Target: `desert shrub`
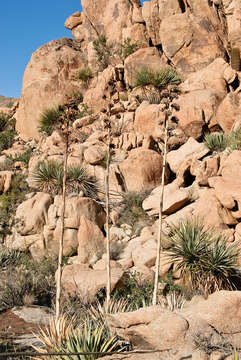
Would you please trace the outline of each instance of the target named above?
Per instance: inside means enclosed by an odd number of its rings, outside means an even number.
[[[59,107],[53,107],[55,108],[46,109],[42,114],[40,118],[40,122],[39,131],[42,132],[48,136],[50,136],[54,130],[55,125],[58,123],[61,113]]]
[[[14,103],[14,101],[9,101],[6,105],[6,107],[11,108],[13,107]]]
[[[93,78],[94,75],[92,71],[89,67],[85,67],[87,68],[83,68],[79,70],[78,75],[78,79],[87,84],[91,78]]]
[[[107,44],[107,40],[105,36],[103,35],[101,36],[93,42],[94,49],[97,55],[97,61],[100,68],[100,70],[105,70],[103,69],[107,68],[110,63],[110,59],[113,54],[114,49],[115,45],[113,44]]]
[[[144,280],[142,275],[138,273],[128,273],[126,275],[125,284],[124,288],[122,288],[115,290],[114,295],[117,299],[126,299],[129,305],[128,310],[133,311],[146,306],[150,306],[152,303],[153,290],[154,286],[152,281]]]
[[[30,190],[28,185],[23,175],[21,174],[15,174],[12,179],[10,189],[6,192],[0,195],[0,235],[4,236],[11,232],[11,225],[12,225],[11,221],[16,211],[18,205],[24,200],[26,195]]]
[[[229,245],[226,239],[221,235],[217,235],[209,229],[205,229],[203,223],[197,219],[193,220],[188,219],[175,226],[172,226],[170,232],[171,246],[168,250],[171,261],[177,264],[177,269],[181,271],[185,284],[189,286],[193,289],[199,290],[206,294],[222,289],[231,289],[235,288],[236,281],[240,276],[237,263],[239,255],[236,245]]]
[[[9,117],[5,114],[1,112],[0,113],[0,132],[1,132],[7,129]]]
[[[53,160],[47,160],[39,163],[35,169],[32,174],[32,178],[35,185],[39,190],[52,194],[56,194],[61,193],[62,189],[63,177],[63,164],[57,161]],[[83,191],[84,196],[88,197],[97,198],[98,186],[96,179],[92,176],[88,174],[86,170],[82,167],[78,166],[69,166],[67,169],[67,174],[66,185],[67,193],[73,193]]]
[[[161,90],[163,89],[168,85],[179,85],[181,81],[179,76],[177,72],[173,69],[169,67],[158,70],[152,70],[147,67],[141,67],[135,74],[135,87],[144,87],[148,85],[154,85],[157,89]]]
[[[136,42],[132,42],[130,38],[128,38],[124,40],[124,43],[119,45],[119,54],[121,59],[124,60],[130,55],[139,49],[139,44]]]
[[[34,262],[28,254],[24,253],[20,254],[17,250],[13,251],[8,251],[9,259],[3,258],[2,261],[1,267],[4,272],[1,276],[0,287],[0,311],[8,309],[16,306],[20,306],[32,303],[42,305],[50,306],[55,295],[55,283],[54,276],[56,269],[56,263],[50,258],[42,259],[40,263]]]
[[[33,150],[32,149],[30,146],[27,150],[21,153],[18,153],[13,156],[12,155],[8,156],[9,160],[13,163],[14,162],[19,162],[17,161],[25,163],[27,166],[29,162],[32,155]]]
[[[8,130],[1,132],[0,133],[0,151],[6,150],[10,148],[13,144],[14,142],[14,138],[16,134],[15,130],[11,129],[8,129]]]
[[[5,248],[2,248],[0,251],[0,269],[7,268],[5,267],[12,266],[16,266],[20,265],[24,262],[26,262],[26,258],[28,258],[28,255],[25,253],[18,250]]]
[[[128,224],[132,227],[134,232],[140,231],[142,227],[149,225],[153,222],[153,219],[148,216],[142,207],[142,203],[149,193],[150,192],[127,192],[122,194],[122,199],[116,208],[120,215],[118,221],[118,225],[124,224]]]
[[[237,150],[241,150],[241,129],[239,129],[235,131],[231,131],[228,136],[228,146],[230,151]]]
[[[204,138],[204,141],[208,148],[212,151],[221,151],[225,150],[228,145],[228,137],[226,134],[220,133],[209,133],[211,134],[206,134]]]
[[[81,103],[80,106],[80,108],[76,116],[76,118],[81,118],[85,116],[90,115],[92,114],[92,110],[89,108],[87,104],[83,103]]]

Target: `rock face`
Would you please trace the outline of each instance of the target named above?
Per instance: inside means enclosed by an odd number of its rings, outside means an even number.
[[[74,80],[76,76],[76,71],[84,65],[84,57],[80,50],[72,40],[64,38],[52,41],[38,49],[32,56],[24,74],[22,91],[19,106],[16,115],[16,128],[23,139],[38,138],[39,136],[38,127],[41,114],[46,109],[51,108],[62,103],[67,99],[64,97],[80,90],[80,84]]]
[[[162,350],[162,356],[166,354],[171,359],[175,359],[192,354],[193,357],[204,356],[204,352],[197,346],[198,341],[200,342],[203,335],[209,344],[218,344],[221,340],[231,342],[235,347],[239,347],[241,343],[241,333],[239,324],[241,315],[240,310],[241,292],[236,292],[220,291],[209,296],[207,300],[201,299],[195,303],[187,304],[182,310],[178,310],[171,312],[158,306],[141,309],[137,311],[129,313],[121,313],[117,315],[108,315],[108,322],[113,331],[117,331],[120,336],[129,341],[138,349],[155,349]]]

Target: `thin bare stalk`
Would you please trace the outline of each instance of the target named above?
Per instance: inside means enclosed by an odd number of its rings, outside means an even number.
[[[60,302],[61,294],[62,286],[61,288],[62,269],[63,249],[64,227],[65,210],[66,198],[66,186],[67,172],[68,150],[68,126],[67,128],[67,133],[65,145],[64,162],[64,166],[62,192],[62,202],[63,206],[61,216],[61,231],[59,248],[58,261],[57,277],[56,292],[56,321],[58,321],[60,316]]]
[[[106,181],[105,185],[106,199],[106,232],[107,240],[106,249],[107,255],[106,266],[107,274],[106,295],[106,312],[108,312],[110,302],[111,284],[110,260],[110,227],[109,223],[110,213],[110,209],[109,202],[110,204],[109,195],[109,183],[110,163],[110,123],[108,126],[108,134],[107,153],[106,174]]]
[[[165,124],[164,122],[165,130],[164,148],[163,161],[162,168],[161,189],[159,207],[158,231],[157,248],[157,253],[155,269],[154,291],[153,292],[153,305],[157,305],[157,298],[158,286],[160,262],[160,255],[162,251],[162,223],[163,201],[164,196],[165,174],[166,163],[167,151],[168,129],[168,113],[166,110],[165,115]]]

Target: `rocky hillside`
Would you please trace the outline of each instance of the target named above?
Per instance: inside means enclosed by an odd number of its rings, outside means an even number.
[[[40,182],[38,175],[61,168],[67,140],[69,173],[65,215],[64,254],[69,260],[63,271],[63,285],[68,294],[80,294],[85,302],[92,301],[106,283],[106,241],[104,185],[105,181],[108,144],[108,126],[110,130],[111,161],[110,172],[111,228],[111,280],[113,289],[123,286],[127,274],[140,273],[143,281],[153,281],[156,258],[159,208],[162,171],[164,167],[165,134],[167,134],[167,155],[163,207],[163,234],[160,273],[160,278],[179,286],[184,282],[183,272],[168,252],[171,246],[170,229],[182,223],[190,225],[190,219],[198,220],[203,231],[213,232],[207,250],[211,252],[217,238],[221,237],[223,249],[240,249],[241,229],[241,106],[240,83],[241,78],[240,49],[241,45],[240,28],[241,4],[239,0],[152,0],[141,5],[139,0],[82,0],[83,13],[77,12],[66,19],[65,27],[72,31],[73,40],[65,38],[51,41],[34,52],[24,74],[22,92],[18,107],[6,112],[7,124],[0,126],[0,167],[1,241],[7,248],[30,252],[31,256],[38,261],[47,256],[56,257],[61,229],[62,194],[55,182]],[[209,289],[204,282],[211,278],[200,277],[195,290],[203,288],[206,294],[221,288],[233,288],[231,282],[211,283]],[[175,318],[178,330],[173,336],[178,338],[185,321]],[[158,348],[157,344],[145,338],[141,340],[151,348]],[[141,317],[140,325],[130,330],[138,333],[144,321]],[[79,180],[82,167],[85,172],[84,182]],[[240,328],[238,332],[236,344],[241,344]],[[126,327],[111,319],[116,327]],[[128,338],[129,332],[125,329],[124,336]],[[234,266],[239,269],[239,258]]]

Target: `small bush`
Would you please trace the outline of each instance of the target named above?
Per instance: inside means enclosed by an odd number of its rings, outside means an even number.
[[[171,68],[164,68],[157,71],[152,70],[147,67],[142,67],[136,72],[135,77],[135,87],[144,87],[148,85],[154,85],[157,89],[161,90],[163,89],[168,85],[179,85],[181,81],[179,76],[175,70]]]
[[[103,71],[106,67],[107,68],[110,63],[110,59],[113,54],[114,49],[115,45],[113,44],[107,44],[107,40],[105,36],[103,35],[101,36],[93,42],[94,49],[97,55],[97,61],[101,70]]]
[[[205,135],[204,140],[208,148],[212,151],[221,151],[225,150],[228,145],[228,136],[222,133],[216,134],[218,133],[211,133]]]
[[[30,302],[30,300],[36,304],[50,306],[55,295],[55,283],[54,276],[56,269],[56,265],[52,259],[44,259],[39,263],[35,263],[27,253],[20,253],[16,250],[5,250],[5,255],[8,254],[10,258],[8,260],[3,256],[1,267],[5,272],[1,275],[0,288],[0,311],[9,309],[15,306],[21,306],[26,304],[26,301]]]
[[[87,68],[80,69],[78,73],[78,79],[82,81],[87,84],[88,83],[90,79],[94,77],[94,75],[92,71],[89,67],[85,67]]]
[[[27,166],[31,158],[33,150],[29,147],[27,150],[21,153],[18,153],[14,155],[14,157],[10,155],[9,157],[8,157],[11,162],[22,162],[26,164]]]
[[[234,289],[237,279],[241,277],[238,268],[238,260],[239,254],[236,245],[229,245],[226,239],[220,235],[216,235],[209,229],[205,229],[203,224],[196,219],[192,221],[188,219],[176,226],[172,226],[170,232],[171,246],[168,250],[171,260],[177,264],[177,269],[181,270],[184,282],[194,290],[199,290],[205,294],[211,293],[217,290],[224,289]]]
[[[128,303],[128,311],[133,311],[146,306],[150,306],[152,303],[153,290],[154,286],[152,281],[143,281],[142,275],[138,273],[133,274],[129,273],[125,281],[125,286],[123,289],[119,289],[115,291],[114,295],[116,299],[126,299]]]
[[[0,113],[0,132],[1,132],[7,129],[9,119],[7,115],[1,112]]]
[[[6,192],[0,195],[0,236],[5,236],[11,232],[11,223],[12,219],[15,214],[18,205],[25,199],[25,195],[30,191],[29,187],[23,175],[21,174],[15,174],[12,179],[10,189]]]
[[[48,136],[50,136],[54,130],[54,126],[58,123],[61,113],[59,107],[54,107],[56,108],[51,108],[44,111],[41,116],[40,118],[40,122],[39,131],[42,132]]]
[[[118,225],[124,224],[128,224],[132,227],[134,232],[139,231],[145,226],[149,225],[154,221],[146,213],[142,207],[142,203],[147,196],[148,196],[148,192],[130,192],[122,194],[123,200],[118,204],[117,211],[121,214],[118,221]]]
[[[130,55],[139,49],[139,44],[136,42],[134,42],[132,43],[130,38],[126,38],[128,39],[125,39],[123,44],[120,44],[119,54],[121,59],[124,60]]]
[[[13,146],[14,141],[14,138],[16,134],[15,130],[11,129],[9,129],[0,133],[0,151],[6,150]]]

